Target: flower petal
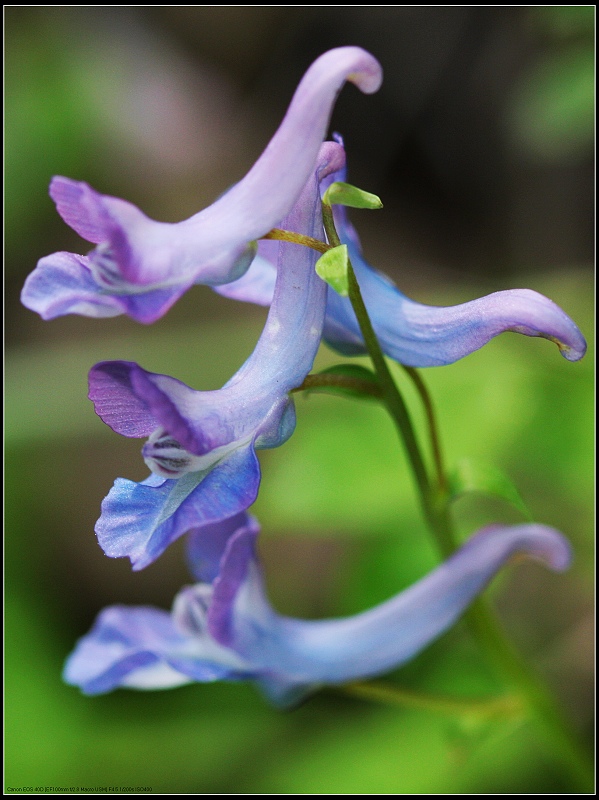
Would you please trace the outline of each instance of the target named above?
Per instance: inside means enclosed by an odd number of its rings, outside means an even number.
[[[102,420],[117,433],[127,437],[139,438],[149,436],[160,424],[147,403],[134,392],[132,385],[132,374],[137,370],[142,370],[133,362],[115,361],[111,362],[101,362],[92,367],[89,374],[89,398],[94,404],[95,411]]]
[[[247,579],[243,583],[236,579],[237,595],[228,602],[229,625],[209,623],[209,630],[218,641],[231,647],[245,660],[262,670],[261,686],[274,701],[284,704],[288,699],[298,700],[303,685],[306,691],[321,684],[346,682],[378,675],[403,664],[449,628],[512,555],[521,552],[539,559],[554,570],[564,570],[570,563],[570,549],[568,543],[558,531],[542,525],[522,525],[512,527],[490,526],[477,533],[451,557],[427,576],[392,599],[366,612],[347,618],[316,621],[305,621],[280,616],[270,610],[265,599],[261,578],[246,537],[245,551]],[[225,556],[219,580],[225,582],[228,570],[236,577],[240,573],[239,558],[232,560],[230,568]],[[221,606],[218,619],[226,618]],[[266,673],[273,673],[272,686]]]
[[[188,563],[192,574],[199,582],[212,583],[219,575],[221,561],[228,543],[231,538],[240,531],[245,535],[256,534],[260,531],[257,521],[245,512],[243,512],[235,516],[212,525],[208,525],[191,531],[186,542]]]
[[[276,266],[278,255],[278,242],[271,240],[261,240],[258,244],[258,252],[246,273],[236,281],[218,286],[213,287],[214,291],[221,295],[231,299],[263,306],[269,306],[272,302],[277,273]]]
[[[119,687],[142,689],[172,688],[195,680],[202,682],[251,676],[244,664],[235,654],[219,646],[208,636],[192,636],[178,628],[176,616],[154,608],[114,606],[106,609],[100,614],[91,631],[79,641],[75,649],[66,662],[63,677],[66,682],[80,687],[85,694],[94,695],[111,691]]]
[[[159,652],[170,645],[174,649],[185,641],[180,632],[176,630],[170,615],[166,612],[151,608],[128,608],[117,606],[103,610],[88,636],[82,638],[66,663],[63,676],[67,683],[80,686],[85,693],[91,695],[112,691],[136,674],[145,675],[159,664]],[[163,664],[160,672],[153,671],[153,688],[166,688],[188,682],[189,678]]]
[[[192,281],[171,287],[147,290],[142,293],[127,294],[109,291],[94,279],[91,258],[66,252],[58,252],[40,259],[35,269],[26,279],[21,295],[21,302],[28,308],[38,313],[46,320],[72,313],[90,317],[102,318],[125,314],[147,324],[162,316],[189,287]]]
[[[353,82],[365,93],[377,91],[382,78],[380,65],[371,55],[356,46],[330,50],[314,62],[302,79],[282,123],[261,156],[246,176],[213,204],[187,220],[174,224],[152,221],[132,204],[97,192],[85,183],[57,176],[52,180],[50,192],[63,219],[82,236],[98,246],[86,257],[90,274],[102,291],[119,299],[112,307],[114,313],[123,312],[142,322],[149,323],[160,317],[192,283],[217,285],[234,281],[243,275],[255,253],[255,240],[264,235],[291,211],[314,168],[337,94],[346,80]],[[61,313],[87,313],[87,304],[60,305]],[[123,297],[135,298],[129,303],[122,302]],[[93,316],[98,316],[97,308],[92,306]],[[46,288],[52,292],[53,285],[46,283]]]
[[[481,348],[501,332],[512,331],[526,335],[546,338],[556,343],[564,357],[573,362],[582,358],[586,350],[586,342],[577,326],[555,303],[535,291],[524,289],[501,291],[457,306],[441,307],[424,305],[409,299],[385,276],[373,269],[363,258],[358,235],[349,221],[345,207],[335,206],[334,213],[338,233],[342,242],[348,245],[351,261],[376,333],[384,353],[400,363],[414,367],[440,366],[450,364]],[[349,300],[328,291],[324,339],[332,348],[345,355],[357,355],[366,353],[358,323]],[[330,180],[345,180],[345,169],[336,176],[330,176],[323,184],[323,189]]]
[[[492,526],[482,529],[445,562],[420,581],[388,601],[356,616],[332,620],[308,621],[279,616],[269,605],[255,552],[258,524],[243,513],[217,531],[218,545],[203,549],[199,535],[193,549],[200,560],[199,570],[213,572],[219,551],[223,552],[213,585],[201,584],[184,589],[175,600],[172,617],[151,609],[110,608],[103,612],[91,632],[81,640],[67,663],[64,679],[93,694],[124,685],[139,688],[163,688],[196,679],[197,681],[253,679],[276,705],[288,706],[319,686],[368,678],[402,665],[449,628],[513,553],[526,553],[558,571],[569,566],[570,547],[560,532],[542,525]],[[238,526],[227,542],[225,535]]]
[[[376,332],[385,354],[407,366],[425,367],[451,364],[482,347],[498,334],[508,331],[546,338],[556,343],[564,357],[573,362],[582,358],[586,350],[586,342],[575,323],[551,300],[532,290],[518,289],[497,292],[463,304],[447,307],[427,306],[408,299],[384,276],[374,270],[367,264],[358,248],[351,244],[350,236],[341,234],[349,246],[351,260]],[[324,336],[327,344],[347,356],[366,353],[357,321],[349,301],[329,291]]]
[[[234,516],[251,505],[257,496],[260,478],[260,466],[251,442],[245,446],[235,449],[215,465],[205,471],[189,473],[176,480],[166,480],[152,474],[143,484],[118,478],[102,504],[102,513],[95,528],[100,546],[109,557],[129,557],[134,570],[142,569],[154,561],[175,540],[190,530],[214,523]]]
[[[125,306],[120,298],[105,294],[93,278],[87,257],[65,252],[58,252],[40,259],[36,268],[27,278],[21,294],[21,301],[28,308],[38,313],[43,319],[47,320],[70,313],[100,318],[116,316],[125,312]]]

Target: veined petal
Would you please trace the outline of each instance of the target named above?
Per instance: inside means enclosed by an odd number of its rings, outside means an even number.
[[[126,313],[141,322],[150,323],[158,318],[194,283],[217,285],[234,281],[244,275],[255,253],[255,240],[264,235],[291,211],[314,168],[336,96],[345,81],[351,81],[365,93],[377,91],[382,79],[380,64],[370,55],[358,47],[342,47],[327,52],[313,63],[298,86],[285,117],[264,152],[246,176],[213,204],[185,221],[174,224],[157,222],[148,218],[135,206],[123,200],[98,193],[86,183],[57,176],[51,182],[50,193],[62,218],[83,237],[98,246],[86,257],[89,273],[100,291],[117,299],[110,307],[113,313]],[[53,306],[55,313],[87,313],[90,309],[85,302],[57,305],[51,298],[45,302],[38,299],[30,308]],[[39,277],[46,265],[39,262],[37,284],[52,292],[57,288],[52,282],[41,283]],[[26,291],[23,301],[28,304],[31,295]],[[97,303],[90,308],[99,317]],[[135,298],[130,302],[121,302],[123,297]]]
[[[100,546],[109,557],[129,557],[134,570],[141,570],[157,559],[171,543],[190,530],[227,519],[248,508],[255,500],[259,488],[260,468],[252,442],[235,449],[205,471],[189,473],[176,480],[168,480],[152,475],[141,484],[118,478],[102,504],[102,513],[95,528]]]

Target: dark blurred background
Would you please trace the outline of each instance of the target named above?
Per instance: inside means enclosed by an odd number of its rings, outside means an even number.
[[[118,438],[97,420],[86,397],[86,372],[95,361],[114,358],[137,360],[147,369],[171,374],[201,390],[220,387],[251,352],[263,324],[265,310],[234,304],[198,286],[150,329],[122,317],[103,321],[69,317],[45,323],[18,303],[22,283],[39,258],[54,251],[90,249],[58,217],[46,189],[54,173],[88,181],[99,191],[129,199],[155,219],[177,221],[199,211],[246,172],[274,133],[300,77],[313,59],[332,46],[360,44],[381,60],[386,78],[379,93],[366,97],[350,86],[342,91],[330,127],[345,137],[351,181],[383,198],[384,211],[354,216],[369,261],[391,275],[405,293],[425,303],[455,304],[497,289],[527,286],[550,296],[572,316],[592,343],[594,211],[594,7],[74,7],[5,7],[6,390],[7,772],[8,785],[152,785],[155,792],[419,793],[569,791],[568,779],[526,726],[489,726],[367,704],[330,691],[290,715],[273,711],[247,686],[196,686],[150,695],[123,692],[89,701],[59,682],[63,659],[103,605],[120,602],[168,605],[187,577],[180,543],[140,575],[102,555],[92,532],[100,503],[115,477],[145,478],[139,443]],[[424,372],[435,395],[450,464],[463,455],[495,462],[514,478],[537,519],[562,528],[575,544],[576,564],[568,576],[554,577],[527,563],[514,568],[493,589],[510,632],[555,688],[578,730],[592,732],[592,690],[593,352],[577,366],[566,363],[549,343],[507,335],[455,366]],[[272,599],[286,613],[315,617],[359,611],[408,585],[437,563],[404,462],[384,414],[377,408],[323,396],[298,401],[298,432],[282,450],[263,454],[264,482],[256,512],[264,525],[263,552]],[[495,677],[459,626],[394,677],[404,687],[476,696],[500,690]],[[463,499],[455,510],[464,537],[489,519],[518,522],[517,513],[499,503]]]

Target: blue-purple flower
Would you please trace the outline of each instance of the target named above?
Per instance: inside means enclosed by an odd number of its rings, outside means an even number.
[[[187,541],[191,567],[198,584],[183,589],[176,598],[171,614],[154,608],[115,606],[103,610],[89,634],[81,639],[65,666],[64,679],[91,696],[121,687],[144,689],[168,688],[195,681],[254,680],[271,701],[281,706],[293,704],[322,685],[344,683],[379,675],[407,662],[449,628],[511,556],[521,552],[539,559],[555,571],[567,568],[570,558],[570,546],[558,531],[541,525],[491,526],[480,530],[450,558],[417,583],[382,604],[353,617],[309,621],[279,615],[269,604],[254,547],[259,525],[245,513],[204,531],[194,531]]]
[[[316,252],[302,245],[278,242],[280,260],[274,296],[264,329],[251,357],[221,390],[198,392],[169,376],[149,372],[132,362],[119,361],[98,363],[89,373],[90,395],[98,415],[116,432],[128,437],[149,437],[142,454],[153,474],[141,484],[119,478],[104,501],[96,530],[100,544],[109,557],[129,556],[135,570],[149,565],[170,543],[190,529],[226,519],[249,507],[256,498],[261,474],[255,449],[278,447],[290,437],[295,425],[295,412],[289,391],[300,385],[311,367],[320,342],[326,302],[326,286],[315,273]],[[323,235],[319,188],[319,179],[344,165],[344,150],[335,142],[322,144],[314,172],[284,224],[290,230],[320,239]]]
[[[385,276],[370,266],[363,257],[358,235],[348,219],[346,209],[335,205],[334,214],[337,231],[342,242],[347,245],[354,270],[375,331],[384,353],[389,357],[407,366],[426,367],[451,364],[485,345],[498,334],[508,331],[549,339],[557,344],[563,356],[572,362],[582,358],[586,350],[586,342],[579,329],[565,312],[545,296],[529,289],[516,289],[497,292],[463,304],[447,307],[423,305],[408,298]],[[323,339],[334,349],[346,356],[362,355],[366,352],[358,323],[349,299],[329,289]],[[276,271],[265,242],[260,242],[257,258],[241,279],[215,289],[222,295],[242,301],[268,305],[271,299]],[[345,168],[322,183],[323,192],[332,181],[345,181]]]
[[[80,236],[97,246],[86,257],[61,251],[41,259],[23,287],[22,302],[47,320],[70,312],[96,318],[126,314],[141,322],[150,323],[161,317],[193,283],[219,285],[239,278],[247,269],[255,253],[255,240],[267,233],[290,212],[314,168],[318,150],[325,137],[333,103],[343,83],[348,79],[368,94],[377,90],[382,80],[381,68],[375,58],[358,47],[343,47],[329,51],[315,61],[301,80],[284,120],[259,159],[245,177],[209,207],[181,223],[171,224],[152,221],[130,202],[100,194],[87,184],[61,177],[52,178],[50,193],[60,215]]]

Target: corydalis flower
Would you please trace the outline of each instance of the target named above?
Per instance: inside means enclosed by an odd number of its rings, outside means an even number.
[[[291,210],[311,173],[328,125],[333,103],[343,83],[348,79],[366,93],[377,91],[382,79],[380,64],[369,54],[357,47],[343,47],[329,51],[315,61],[301,80],[283,122],[261,156],[245,177],[212,205],[187,220],[176,224],[160,223],[149,219],[137,207],[123,200],[99,194],[86,183],[55,176],[49,190],[61,216],[80,236],[98,246],[87,256],[61,252],[42,258],[24,285],[21,302],[47,319],[70,313],[96,317],[107,317],[125,313],[144,324],[157,320],[194,283],[217,285],[237,279],[247,269],[255,252],[255,240],[277,225]]]
[[[480,531],[443,564],[399,595],[361,614],[346,618],[308,621],[281,616],[269,605],[255,548],[258,524],[244,513],[212,529],[209,535],[193,533],[188,541],[191,566],[196,578],[204,582],[184,589],[175,599],[172,614],[152,608],[116,606],[103,610],[90,633],[81,640],[67,662],[64,675],[66,682],[79,686],[86,694],[99,694],[120,687],[151,689],[172,687],[195,681],[254,680],[274,703],[289,706],[323,684],[338,684],[379,675],[405,663],[451,626],[507,560],[517,551],[538,558],[555,571],[567,568],[571,556],[568,544],[559,532],[541,525],[491,526]]]
[[[116,432],[128,437],[149,437],[142,453],[153,474],[141,484],[119,478],[102,504],[102,514],[96,526],[99,543],[110,557],[128,556],[137,570],[154,561],[170,543],[191,528],[228,518],[245,509],[255,500],[261,475],[255,449],[277,447],[287,440],[295,427],[295,412],[288,391],[300,385],[310,369],[320,342],[326,301],[326,286],[315,273],[316,251],[295,244],[279,243],[280,261],[274,296],[265,327],[251,357],[220,391],[197,392],[171,377],[145,371],[135,363],[118,361],[97,364],[90,372],[90,396],[97,414]],[[288,229],[313,237],[323,237],[318,179],[343,165],[344,151],[337,143],[322,144],[316,170],[284,224]]]
[[[348,219],[346,209],[335,205],[334,214],[337,231],[342,242],[347,245],[354,270],[375,331],[385,354],[406,366],[426,367],[450,364],[479,349],[500,333],[510,331],[536,337],[543,337],[556,343],[565,358],[574,362],[582,358],[586,350],[586,342],[579,329],[565,312],[545,296],[529,289],[516,289],[497,292],[463,304],[447,307],[439,307],[420,304],[406,297],[388,278],[371,267],[363,257],[358,235]],[[323,337],[327,344],[345,356],[361,355],[367,353],[350,300],[329,289]],[[241,279],[216,289],[221,294],[233,299],[265,305],[270,304],[276,271],[265,242],[260,242],[258,255],[249,270]],[[323,181],[323,191],[332,181],[345,181],[345,169]]]

